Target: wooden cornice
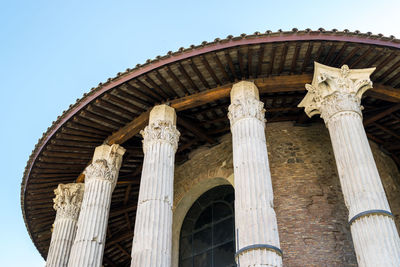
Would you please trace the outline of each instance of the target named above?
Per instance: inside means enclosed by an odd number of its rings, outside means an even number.
[[[248,79],[249,81],[253,81],[259,89],[260,94],[284,92],[305,91],[305,84],[312,82],[312,74],[303,74],[299,75],[272,76],[267,78]],[[233,83],[228,84],[204,91],[172,100],[168,104],[176,110],[177,112],[193,108],[218,100],[229,97],[230,91]],[[147,125],[150,111],[150,109],[140,115],[120,129],[108,137],[105,142],[109,144],[121,144],[137,134]],[[393,89],[392,87],[380,84],[375,84],[371,90],[367,91],[367,95],[373,96],[375,98],[396,103],[400,103],[400,90]]]

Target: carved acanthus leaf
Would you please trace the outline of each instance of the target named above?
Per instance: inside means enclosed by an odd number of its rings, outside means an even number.
[[[75,221],[78,217],[83,198],[84,188],[84,183],[71,183],[69,184],[60,184],[54,191],[56,196],[53,200],[54,204],[54,208],[57,212],[58,217],[74,219]]]
[[[247,97],[245,98],[237,98],[233,100],[228,109],[229,110],[228,115],[231,125],[235,124],[239,120],[245,118],[255,118],[265,123],[265,114],[264,103],[253,97]]]
[[[118,170],[116,165],[115,162],[110,162],[104,159],[99,159],[87,166],[84,172],[85,176],[85,181],[88,181],[92,179],[106,180],[112,183],[116,183],[117,174]]]
[[[304,107],[306,114],[310,117],[317,114],[320,114],[326,122],[329,117],[341,111],[353,111],[362,116],[360,103],[363,93],[372,87],[372,83],[369,76],[373,71],[375,69],[370,69],[350,70],[348,66],[344,64],[340,69],[329,67],[315,62],[315,71],[313,83],[305,85],[308,92],[304,98],[298,106],[300,107]]]
[[[150,123],[145,129],[140,132],[143,137],[143,150],[145,154],[149,146],[155,142],[164,142],[168,143],[172,145],[175,152],[177,150],[179,138],[180,134],[175,125],[173,125],[171,121],[163,120],[157,120],[157,121]]]

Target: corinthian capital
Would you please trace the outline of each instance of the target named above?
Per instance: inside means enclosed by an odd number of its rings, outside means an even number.
[[[305,85],[308,92],[298,107],[304,107],[306,114],[310,117],[316,114],[321,114],[321,116],[326,122],[333,115],[342,111],[353,111],[357,113],[361,116],[362,107],[360,106],[361,98],[364,92],[372,87],[372,83],[369,76],[376,68],[358,69],[350,70],[347,65],[343,65],[340,69],[338,68],[331,67],[315,62],[313,82]]]
[[[83,198],[84,188],[84,183],[71,183],[69,184],[59,184],[57,188],[54,191],[56,196],[53,200],[54,204],[53,206],[57,213],[57,217],[68,218],[75,220],[77,220],[81,206]]]
[[[176,127],[176,116],[175,111],[173,108],[166,105],[159,105],[154,107],[150,113],[149,124],[145,129],[140,132],[143,137],[143,149],[144,153],[146,153],[150,145],[156,142],[163,142],[171,144],[175,152],[177,149],[180,134]]]
[[[241,81],[241,82],[234,84],[231,91],[231,103],[228,109],[229,110],[228,115],[231,125],[233,125],[241,119],[246,118],[255,118],[259,120],[264,123],[265,121],[265,114],[264,103],[259,100],[259,94],[258,89],[254,83],[246,81]]]
[[[119,170],[121,166],[122,162],[122,157],[125,152],[124,148],[116,144],[110,145],[103,145],[96,147],[93,158],[92,163],[86,168],[84,172],[85,176],[85,181],[94,180],[92,179],[105,180],[111,182],[115,186]]]

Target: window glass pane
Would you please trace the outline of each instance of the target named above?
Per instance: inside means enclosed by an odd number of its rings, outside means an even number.
[[[195,229],[199,229],[206,225],[211,223],[212,219],[212,206],[210,206],[204,210],[200,215],[196,222],[195,227]]]
[[[224,198],[225,201],[232,204],[234,203],[234,194],[233,192],[231,193],[226,195]]]
[[[224,218],[231,215],[232,213],[230,207],[226,204],[221,202],[217,203],[219,202],[213,204],[213,220],[214,222]]]
[[[181,238],[180,245],[180,258],[185,259],[191,256],[192,256],[192,237],[191,235],[183,238]]]
[[[189,258],[184,260],[180,260],[179,266],[182,267],[193,267],[192,262],[193,261],[192,257]]]
[[[207,252],[201,254],[194,257],[194,267],[212,267],[212,262],[211,251],[207,251]]]
[[[232,241],[228,243],[213,249],[213,256],[214,266],[217,267],[228,267],[235,266],[234,255],[234,242]]]
[[[201,230],[201,231],[194,234],[193,239],[193,250],[195,254],[201,253],[202,252],[210,248],[212,241],[212,232],[211,227],[207,227],[206,229]]]
[[[233,240],[233,230],[234,232],[233,223],[233,218],[229,218],[214,225],[213,230],[213,245],[217,245],[229,241]]]
[[[192,206],[188,212],[181,228],[180,249],[179,256],[180,260],[179,267],[236,267],[234,259],[234,214],[233,210],[234,200],[234,192],[232,186],[219,186],[203,194]]]

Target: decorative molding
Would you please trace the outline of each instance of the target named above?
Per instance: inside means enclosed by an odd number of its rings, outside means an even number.
[[[283,256],[283,253],[281,249],[275,246],[267,244],[257,244],[253,245],[250,245],[240,249],[235,253],[235,260],[237,261],[238,256],[243,253],[248,252],[252,250],[260,249],[264,249],[272,251],[276,253],[281,257]]]
[[[336,114],[344,112],[349,112],[358,114],[359,117],[362,118],[362,114],[363,106],[361,106],[361,98],[358,97],[352,94],[348,94],[336,92],[330,95],[325,97],[321,103],[320,112],[321,116],[327,124],[333,117]]]
[[[157,120],[153,122],[150,122],[148,126],[144,127],[146,128],[140,132],[143,137],[143,150],[145,154],[150,145],[157,142],[162,142],[169,143],[173,148],[175,153],[177,149],[180,133],[177,129],[175,125],[170,121],[164,120]]]
[[[305,86],[308,92],[307,94],[298,106],[299,107],[304,107],[306,114],[310,117],[317,114],[321,114],[321,117],[325,120],[326,124],[332,116],[343,111],[353,111],[362,116],[361,110],[363,109],[361,105],[361,98],[364,92],[372,87],[372,83],[369,77],[376,68],[358,69],[350,70],[347,65],[343,65],[340,69],[327,66],[315,62],[314,78],[313,79],[312,84],[306,84]]]
[[[394,219],[394,215],[389,211],[378,209],[373,209],[375,210],[370,210],[362,212],[359,213],[352,217],[349,221],[349,225],[352,225],[352,223],[361,218],[367,216],[375,215],[379,216],[386,216],[391,218]]]
[[[86,168],[84,172],[85,178],[85,182],[89,182],[91,180],[103,180],[108,181],[111,183],[115,186],[115,185],[117,181],[118,169],[116,165],[111,163],[104,159],[99,159],[94,162],[88,166]]]
[[[266,120],[265,119],[265,114],[264,103],[260,101],[253,96],[249,94],[244,97],[234,99],[229,106],[228,111],[228,117],[232,126],[241,119],[246,118],[255,118],[259,120],[264,124]]]
[[[84,188],[84,183],[71,183],[69,184],[59,184],[57,188],[54,191],[56,196],[53,200],[54,204],[53,206],[57,213],[57,218],[66,218],[76,220],[78,219],[79,213],[81,206],[83,198]]]
[[[93,162],[88,166],[86,168],[83,173],[85,176],[85,182],[88,182],[92,180],[103,180],[108,181],[112,184],[114,189],[116,184],[120,167],[122,163],[122,157],[126,150],[121,146],[117,144],[110,145],[103,145],[96,147],[93,158]]]

